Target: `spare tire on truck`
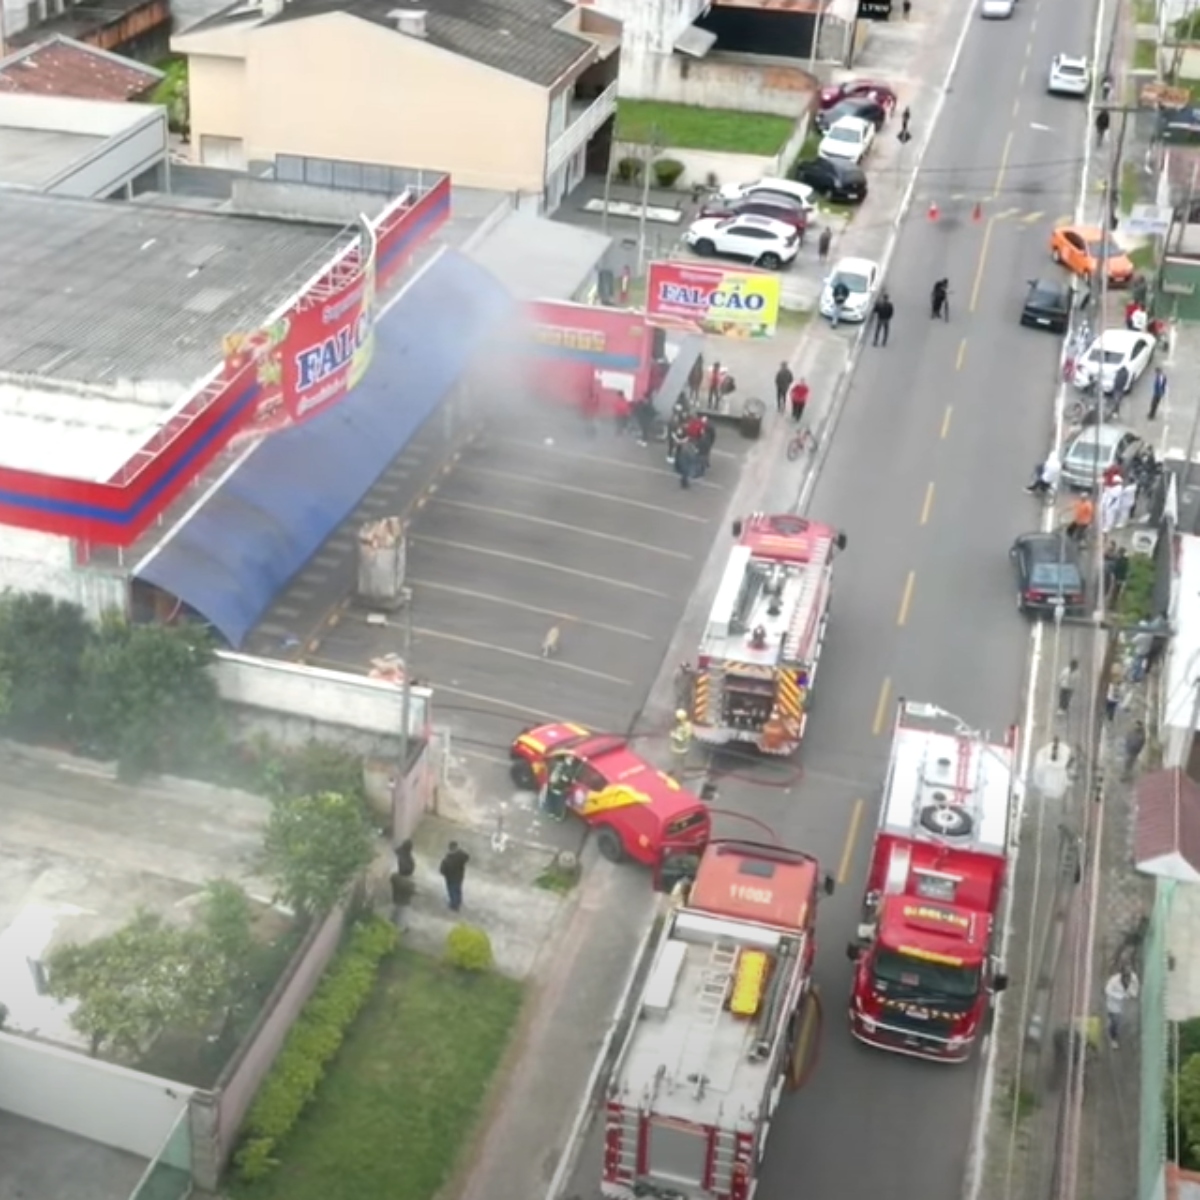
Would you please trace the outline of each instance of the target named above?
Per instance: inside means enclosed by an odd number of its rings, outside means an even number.
[[[965,837],[971,834],[973,827],[973,819],[970,813],[958,806],[947,804],[931,804],[922,809],[919,820],[923,828],[939,836],[952,838]]]

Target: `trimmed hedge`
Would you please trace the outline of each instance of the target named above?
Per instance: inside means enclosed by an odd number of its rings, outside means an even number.
[[[382,962],[395,950],[399,936],[394,926],[383,919],[373,918],[355,927],[346,949],[339,954],[292,1028],[275,1063],[259,1091],[244,1124],[241,1144],[234,1158],[235,1170],[247,1183],[265,1177],[279,1165],[274,1151],[293,1129],[305,1108],[313,1099],[328,1066],[340,1048],[345,1035],[371,995]]]
[[[495,963],[489,935],[482,929],[461,922],[452,928],[447,935],[445,951],[446,961],[455,968],[462,971],[476,973],[490,971]]]

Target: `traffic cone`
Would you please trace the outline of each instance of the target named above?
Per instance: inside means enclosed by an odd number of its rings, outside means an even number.
[[[929,205],[927,214],[928,218],[931,222],[936,222],[939,218],[939,209],[936,201],[931,201]]]
[[[972,220],[977,223],[981,221],[982,217],[982,208],[981,203],[977,201],[973,207]]]

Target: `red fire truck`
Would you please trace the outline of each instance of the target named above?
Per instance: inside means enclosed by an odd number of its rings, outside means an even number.
[[[715,840],[691,866],[692,881],[681,904],[667,918],[631,1026],[612,1073],[607,1094],[602,1194],[615,1200],[651,1197],[674,1200],[750,1200],[770,1124],[789,1078],[796,1080],[811,1032],[810,981],[819,893],[834,890],[811,855],[781,847],[733,840]]]
[[[994,996],[1007,986],[996,956],[1009,846],[1018,746],[1016,726],[998,744],[937,706],[900,700],[860,925],[847,953],[856,964],[849,1014],[853,1034],[876,1047],[939,1061],[960,1062],[968,1059]]]
[[[748,743],[767,753],[787,755],[797,750],[807,721],[809,691],[813,684],[828,623],[834,555],[846,545],[845,535],[830,526],[788,514],[757,514],[733,525],[736,542],[717,593],[702,640],[692,680],[691,718],[696,738],[709,744]]]

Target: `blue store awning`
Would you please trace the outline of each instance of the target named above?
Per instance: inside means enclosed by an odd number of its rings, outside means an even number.
[[[137,577],[179,598],[210,622],[233,647],[238,648],[285,586],[353,510],[455,384],[484,340],[511,312],[512,298],[487,270],[448,250],[422,273],[377,321],[373,359],[366,377],[348,397],[310,422],[268,437],[198,510],[135,572]]]

